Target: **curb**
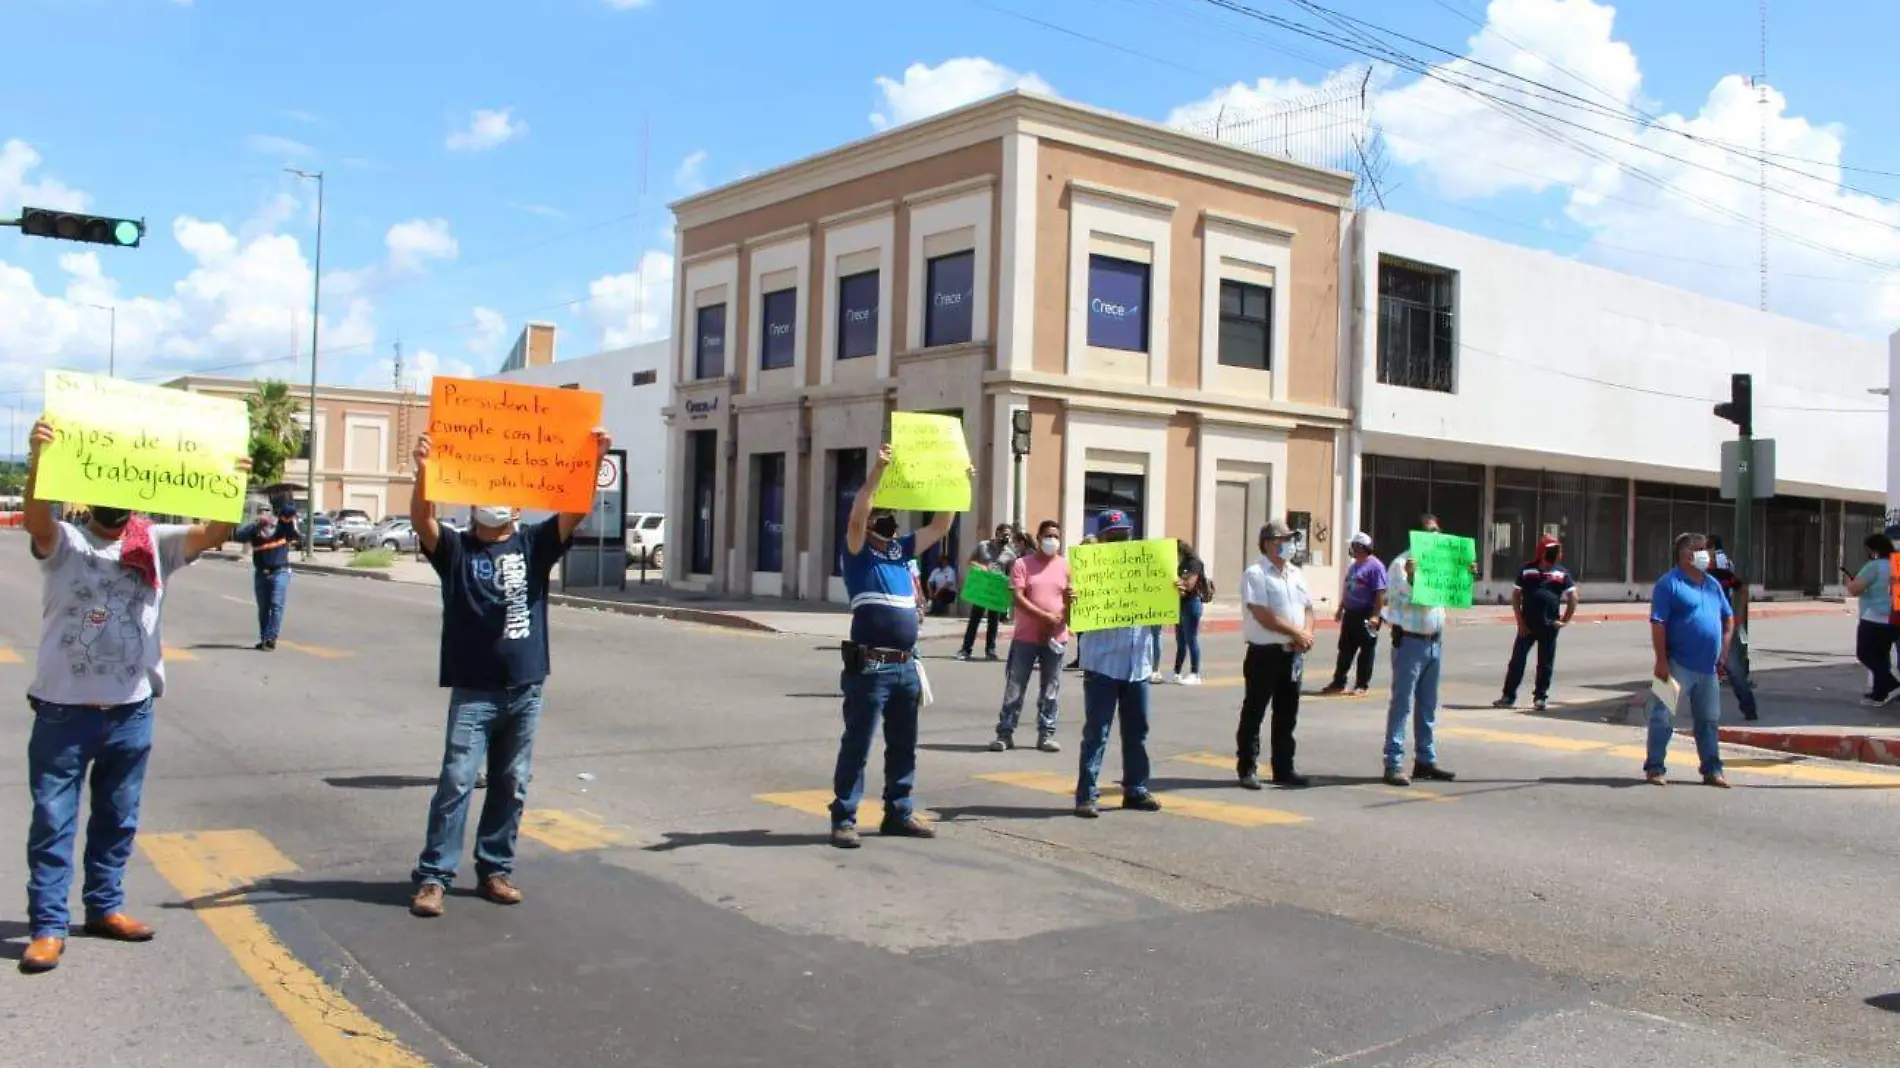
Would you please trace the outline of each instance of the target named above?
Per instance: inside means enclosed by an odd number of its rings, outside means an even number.
[[[773,634],[785,633],[779,629],[742,615],[712,610],[597,599],[549,592],[549,603],[574,608],[599,610],[637,617],[657,618],[723,628]]]
[[[1900,766],[1900,738],[1828,732],[1807,732],[1737,727],[1725,727],[1718,730],[1719,740],[1726,743],[1803,756],[1889,766]]]
[[[395,580],[393,575],[388,572],[364,568],[352,569],[292,562],[290,566],[293,573],[312,574],[390,582]]]

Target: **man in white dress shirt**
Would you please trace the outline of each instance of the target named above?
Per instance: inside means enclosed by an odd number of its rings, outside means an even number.
[[[1252,790],[1263,788],[1258,773],[1261,725],[1271,705],[1270,765],[1273,784],[1287,788],[1307,787],[1309,780],[1295,771],[1295,736],[1305,655],[1313,646],[1314,619],[1311,596],[1300,570],[1285,556],[1286,545],[1296,536],[1286,523],[1275,519],[1264,525],[1258,537],[1262,557],[1246,570],[1242,578],[1243,630],[1247,645],[1244,667],[1245,688],[1237,735],[1237,770],[1241,787]]]

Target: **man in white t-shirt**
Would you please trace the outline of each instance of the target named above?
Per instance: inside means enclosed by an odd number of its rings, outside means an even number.
[[[1286,523],[1276,520],[1265,524],[1258,535],[1261,558],[1246,570],[1241,580],[1242,622],[1247,647],[1243,670],[1245,686],[1237,735],[1237,769],[1241,787],[1254,790],[1263,788],[1257,771],[1262,723],[1271,705],[1270,763],[1272,783],[1285,788],[1305,788],[1310,780],[1295,771],[1295,736],[1305,654],[1314,646],[1312,598],[1299,568],[1286,557],[1286,546],[1296,536]]]
[[[82,788],[90,778],[91,810],[83,859],[84,932],[98,938],[126,942],[150,941],[153,930],[124,913],[123,873],[134,848],[146,764],[152,742],[154,700],[163,695],[165,682],[160,621],[165,586],[174,573],[233,536],[233,524],[153,525],[123,509],[94,505],[84,525],[57,520],[52,503],[36,497],[38,467],[43,448],[55,440],[55,428],[43,418],[32,429],[23,521],[43,577],[43,618],[34,678],[26,693],[35,717],[28,744],[28,779],[33,808],[27,840],[29,944],[20,961],[20,971],[38,974],[58,967],[68,933],[70,892]],[[247,485],[248,460],[226,480],[232,497],[241,498]]]

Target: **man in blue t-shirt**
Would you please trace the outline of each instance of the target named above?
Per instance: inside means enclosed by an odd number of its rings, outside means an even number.
[[[446,889],[454,881],[461,858],[471,794],[485,759],[489,786],[477,827],[475,856],[479,895],[495,904],[517,905],[523,897],[512,881],[516,842],[530,776],[533,743],[541,706],[542,686],[550,670],[547,607],[549,577],[587,513],[564,513],[535,523],[519,524],[516,509],[504,506],[475,507],[469,531],[440,527],[425,493],[432,443],[426,433],[417,442],[410,514],[420,547],[441,579],[443,612],[438,684],[451,691],[441,774],[430,808],[424,847],[414,871],[411,913],[426,918],[442,916]],[[598,457],[604,457],[612,442],[605,429],[593,429]]]
[[[1733,612],[1721,583],[1708,573],[1713,559],[1703,534],[1683,533],[1674,542],[1677,566],[1660,578],[1654,587],[1650,620],[1655,657],[1654,676],[1659,683],[1680,687],[1679,701],[1689,704],[1703,784],[1727,789],[1719,749],[1720,687],[1717,668],[1725,661],[1734,629]],[[1673,734],[1672,717],[1674,710],[1652,693],[1649,699],[1648,749],[1644,770],[1648,784],[1666,786],[1666,753]]]
[[[271,651],[276,648],[286,605],[290,574],[290,552],[301,536],[296,525],[297,509],[285,503],[274,515],[269,507],[259,507],[255,520],[237,531],[235,540],[250,546],[254,568],[254,594],[258,609],[259,640],[254,648],[261,651]]]
[[[899,537],[897,517],[890,509],[873,508],[872,500],[893,455],[886,443],[856,495],[847,522],[842,574],[852,608],[850,639],[843,645],[844,668],[841,678],[844,730],[834,771],[834,799],[830,805],[832,845],[849,850],[861,846],[856,820],[869,754],[879,719],[883,718],[886,762],[880,834],[919,838],[934,838],[934,829],[915,815],[912,794],[915,774],[920,684],[914,652],[920,623],[911,561],[944,538],[957,514],[941,510],[925,528]]]

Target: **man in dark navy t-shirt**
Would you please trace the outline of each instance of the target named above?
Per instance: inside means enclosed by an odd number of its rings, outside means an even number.
[[[286,606],[290,574],[290,549],[302,539],[296,524],[297,510],[293,505],[284,505],[274,515],[269,507],[260,507],[253,522],[239,529],[235,535],[236,541],[250,546],[254,568],[254,595],[258,609],[259,639],[255,648],[261,651],[274,651],[279,636]]]
[[[410,910],[420,917],[440,916],[460,861],[471,794],[485,759],[490,787],[478,821],[475,856],[479,895],[497,904],[516,905],[523,897],[512,881],[516,840],[524,807],[544,682],[550,671],[547,600],[550,575],[587,513],[566,513],[534,523],[520,524],[515,509],[503,506],[474,507],[470,531],[441,528],[425,495],[431,440],[425,433],[417,442],[410,516],[421,548],[440,578],[444,609],[438,683],[451,692],[442,771],[430,808],[425,845],[412,876],[416,888]],[[599,456],[604,456],[612,442],[604,429],[593,430]]]
[[[934,838],[934,829],[915,816],[912,795],[915,775],[920,683],[914,649],[920,627],[910,561],[943,539],[957,514],[939,511],[929,526],[899,537],[896,515],[888,509],[873,509],[873,498],[893,455],[889,444],[882,447],[850,509],[842,574],[852,608],[850,638],[843,648],[845,663],[842,679],[844,731],[834,772],[834,799],[830,805],[832,845],[842,848],[858,848],[857,816],[869,754],[879,720],[884,720],[886,759],[881,834],[920,838]]]
[[[1559,632],[1568,626],[1577,608],[1578,594],[1572,572],[1562,562],[1563,549],[1559,538],[1546,534],[1539,539],[1534,557],[1521,566],[1512,601],[1517,627],[1517,636],[1507,669],[1501,698],[1493,704],[1499,708],[1515,708],[1518,689],[1522,682],[1531,648],[1537,648],[1537,662],[1533,693],[1534,709],[1545,711],[1554,670]]]

